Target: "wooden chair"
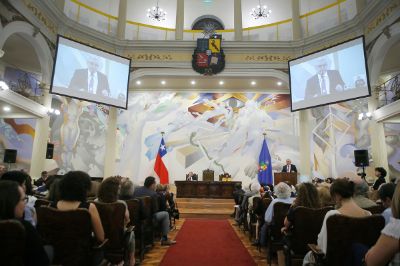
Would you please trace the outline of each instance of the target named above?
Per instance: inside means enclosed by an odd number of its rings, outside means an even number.
[[[283,202],[276,202],[273,207],[274,209],[272,222],[268,227],[268,261],[271,266],[273,253],[279,250],[283,250],[283,236],[281,232],[281,228],[282,228],[284,224],[284,220],[291,205],[292,204],[281,203]]]
[[[19,221],[15,220],[2,220],[0,223],[0,265],[8,265],[23,266],[24,264],[25,240],[25,229],[23,225]]]
[[[373,206],[368,208],[363,208],[366,210],[370,212],[372,213],[370,214],[380,214],[386,209],[381,205],[375,205],[377,206]]]
[[[105,236],[108,240],[107,244],[104,247],[104,255],[105,259],[113,264],[117,264],[123,261],[127,264],[129,261],[129,252],[126,239],[134,229],[132,225],[125,230],[125,225],[124,221],[126,208],[124,204],[120,202],[108,203],[94,202],[99,213],[102,224],[105,234]]]
[[[140,215],[142,219],[142,238],[144,246],[153,245],[154,239],[153,215],[154,206],[152,198],[148,196],[145,197],[140,197],[137,199],[141,202],[140,203],[141,208]]]
[[[374,245],[378,239],[381,231],[385,225],[385,221],[382,215],[376,215],[360,218],[354,218],[341,215],[335,215],[327,218],[327,250],[325,255],[316,245],[309,245],[316,259],[318,265],[346,265],[346,263],[352,255],[352,244],[357,243],[370,247]]]
[[[143,260],[145,251],[145,247],[144,242],[141,237],[145,234],[142,231],[143,227],[143,223],[141,215],[141,204],[139,200],[137,199],[131,199],[129,200],[124,200],[127,204],[130,216],[130,221],[128,225],[129,226],[134,226],[135,236],[135,240],[136,248],[138,248],[140,256],[140,259]]]
[[[50,206],[51,203],[52,202],[46,199],[37,199],[35,202],[34,206],[36,210],[42,206]]]
[[[79,209],[68,211],[63,211],[45,206],[38,208],[37,214],[38,218],[37,230],[42,237],[45,243],[54,246],[54,255],[53,264],[70,265],[93,265],[95,254],[101,254],[101,250],[107,241],[107,239],[99,245],[94,245],[95,242],[92,236],[92,226],[90,214],[87,209]]]
[[[322,227],[323,221],[325,216],[328,211],[334,209],[331,207],[326,207],[318,209],[314,209],[303,207],[296,207],[293,212],[293,220],[292,227],[289,232],[285,236],[285,246],[284,244],[285,258],[286,266],[290,266],[295,263],[298,264],[298,263],[302,264],[303,259],[305,255],[309,249],[307,244],[310,243],[317,244],[318,235]]]

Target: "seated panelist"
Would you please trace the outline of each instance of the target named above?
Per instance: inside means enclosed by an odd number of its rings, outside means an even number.
[[[194,173],[192,171],[187,174],[186,175],[186,181],[198,181],[198,175]]]

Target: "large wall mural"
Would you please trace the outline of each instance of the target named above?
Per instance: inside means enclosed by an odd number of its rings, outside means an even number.
[[[31,162],[33,142],[35,134],[36,119],[0,119],[0,140],[1,150],[3,151],[6,149],[13,149],[17,150],[17,157],[16,164],[10,164],[10,169],[24,169],[29,172]],[[1,160],[3,160],[4,152],[1,155]]]
[[[290,158],[295,162],[299,161],[298,144],[297,115],[291,114],[289,96],[280,94],[240,93],[183,93],[153,92],[149,93],[134,93],[130,95],[128,110],[120,113],[118,119],[117,146],[118,151],[116,173],[130,177],[137,183],[141,183],[147,175],[154,175],[153,167],[161,138],[161,132],[165,132],[164,138],[167,146],[167,155],[163,157],[169,171],[171,184],[175,180],[184,180],[186,173],[190,171],[198,172],[199,177],[204,169],[214,169],[216,180],[219,174],[226,172],[232,175],[233,179],[248,183],[257,175],[258,165],[258,158],[261,148],[263,137],[263,132],[267,131],[267,139],[273,162],[273,168],[280,171],[286,158]]]
[[[54,151],[54,155],[53,159],[62,173],[72,170],[80,170],[88,172],[92,176],[103,176],[104,170],[105,150],[106,136],[108,113],[108,109],[102,106],[79,100],[58,96],[53,96],[52,107],[60,110],[62,115],[56,116],[52,116],[50,123],[51,130],[50,137],[50,141],[55,144]]]
[[[310,110],[312,118],[310,124],[311,128],[310,155],[312,176],[323,178],[330,177],[352,177],[356,175],[357,171],[361,171],[361,169],[357,169],[354,164],[354,150],[361,149],[367,149],[371,155],[371,142],[368,127],[369,120],[358,120],[358,115],[360,111],[366,111],[367,107],[366,103],[362,100],[357,100],[333,105],[314,108]],[[368,168],[368,176],[373,175],[373,171]]]
[[[384,123],[385,136],[385,140],[387,145],[388,160],[389,168],[388,175],[390,179],[400,178],[400,123]]]

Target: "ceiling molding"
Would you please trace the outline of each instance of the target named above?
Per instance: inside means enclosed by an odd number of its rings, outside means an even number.
[[[28,117],[43,118],[47,116],[47,108],[40,104],[21,95],[17,93],[10,90],[4,90],[0,91],[0,101],[4,101],[13,106],[15,106],[27,112],[24,116]]]

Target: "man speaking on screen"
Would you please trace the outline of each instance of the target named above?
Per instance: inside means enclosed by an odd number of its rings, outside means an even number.
[[[99,71],[101,68],[101,63],[100,59],[94,56],[88,56],[87,59],[87,68],[83,69],[77,69],[74,73],[69,85],[69,89],[78,90],[84,92],[110,97],[110,92],[109,85],[107,76]]]
[[[307,83],[305,91],[305,99],[308,99],[321,96],[333,94],[343,91],[345,85],[343,80],[338,70],[328,70],[330,63],[329,57],[321,57],[315,61],[316,74],[307,80]]]

